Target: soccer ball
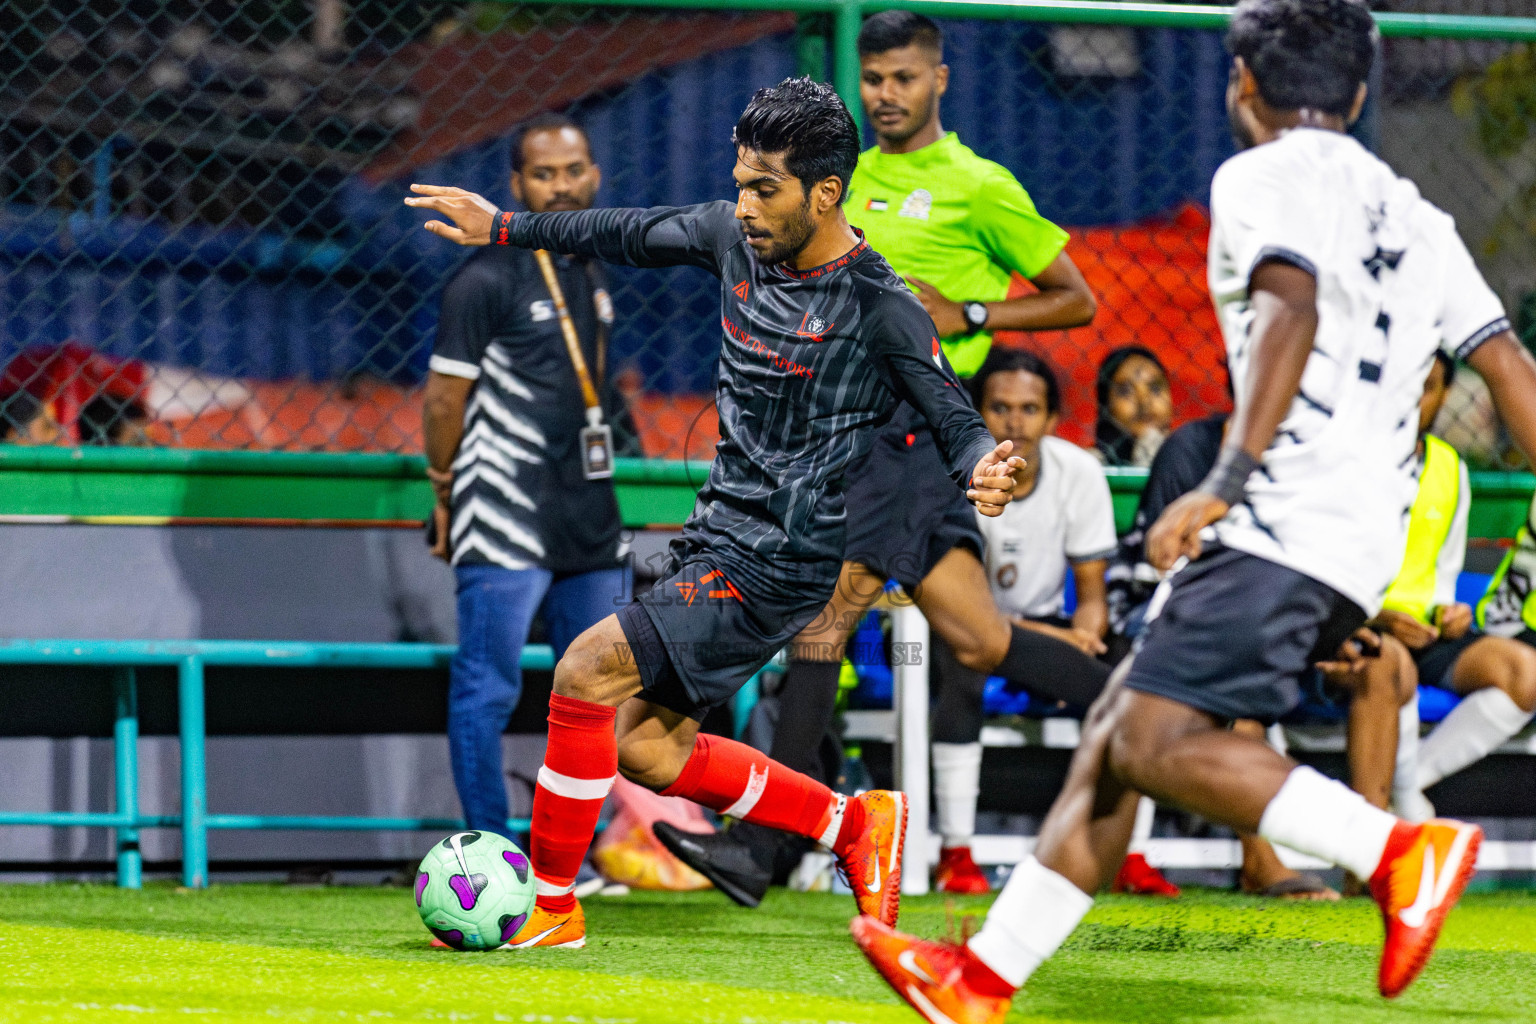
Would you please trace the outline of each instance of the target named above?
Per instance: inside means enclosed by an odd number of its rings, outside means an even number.
[[[506,943],[523,924],[534,905],[535,887],[530,860],[513,842],[490,832],[470,831],[453,834],[433,845],[419,866],[414,886],[414,898],[422,920],[433,935],[457,950],[492,950]]]

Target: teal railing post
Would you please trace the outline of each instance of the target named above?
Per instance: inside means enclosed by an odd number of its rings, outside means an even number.
[[[114,694],[115,714],[114,737],[116,812],[135,824],[139,817],[139,786],[137,756],[139,729],[135,668],[126,665],[114,672]],[[142,862],[138,827],[134,824],[115,830],[118,887],[137,889],[142,886]]]
[[[178,684],[182,803],[183,885],[195,889],[206,887],[208,880],[207,812],[206,785],[204,664],[201,657],[194,655],[181,659],[178,672]]]
[[[860,0],[839,0],[834,21],[833,84],[852,115],[856,125],[863,125],[863,114],[859,92],[860,72],[857,45],[857,39],[862,21],[862,5]]]

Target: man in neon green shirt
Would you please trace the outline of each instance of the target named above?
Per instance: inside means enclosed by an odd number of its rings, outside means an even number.
[[[1104,652],[1101,631],[1013,623],[995,606],[981,558],[982,545],[973,510],[939,487],[947,484],[929,425],[905,406],[876,439],[869,456],[848,474],[845,560],[837,591],[822,615],[797,638],[779,696],[779,718],[770,755],[791,767],[816,774],[822,767],[818,748],[830,722],[846,639],[891,578],[900,582],[953,653],[965,681],[948,690],[957,707],[941,704],[936,720],[936,795],[961,809],[957,841],[938,874],[941,887],[954,892],[985,892],[989,885],[968,854],[980,767],[981,688],[988,674],[1002,675],[1049,699],[1086,708],[1108,677],[1107,665],[1095,685],[1041,678],[1038,667],[1053,651],[1068,645],[1091,656]],[[1039,215],[1022,187],[1004,167],[978,157],[941,128],[937,106],[948,80],[938,26],[923,16],[890,10],[867,18],[859,37],[864,105],[877,133],[879,147],[862,154],[851,182],[848,219],[911,282],[936,325],[935,360],[941,346],[961,378],[975,374],[990,348],[990,329],[1063,329],[1089,323],[1097,305],[1084,279],[1063,251],[1068,234]],[[718,837],[698,837],[657,825],[656,834],[669,849],[739,903],[755,905],[768,886],[780,841],[768,830],[741,825]],[[1007,301],[1010,272],[1031,278],[1039,293]]]
[[[891,10],[868,18],[860,34],[861,98],[877,136],[877,146],[862,154],[849,188],[848,219],[915,289],[935,322],[947,357],[960,377],[972,376],[988,353],[993,329],[1042,330],[1077,327],[1092,320],[1096,303],[1085,281],[1064,250],[1069,235],[1039,214],[1027,193],[1006,167],[980,157],[941,127],[938,104],[948,85],[949,69],[942,61],[942,37],[936,24],[921,15]],[[1031,280],[1038,292],[1007,300],[1012,272]]]

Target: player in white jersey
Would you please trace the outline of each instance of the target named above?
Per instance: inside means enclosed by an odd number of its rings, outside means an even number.
[[[1014,992],[1070,935],[1125,855],[1139,793],[1342,866],[1367,879],[1387,925],[1378,986],[1388,998],[1405,989],[1427,961],[1443,920],[1472,873],[1481,830],[1443,819],[1414,826],[1378,809],[1342,785],[1226,727],[1236,717],[1272,720],[1298,702],[1298,678],[1376,610],[1402,559],[1414,483],[1417,400],[1437,346],[1464,359],[1488,381],[1496,406],[1522,452],[1536,457],[1536,370],[1446,216],[1344,132],[1362,108],[1378,36],[1370,12],[1359,0],[1243,0],[1234,11],[1227,44],[1235,57],[1226,101],[1242,151],[1218,170],[1212,189],[1211,282],[1237,387],[1236,408],[1218,465],[1198,488],[1170,505],[1147,535],[1148,559],[1164,571],[1182,557],[1190,563],[1160,589],[1141,648],[1121,667],[1088,717],[1067,783],[1043,826],[1036,852],[1015,870],[979,932],[964,945],[916,941],[865,917],[853,922],[854,937],[891,986],[930,1022],[1002,1022]]]

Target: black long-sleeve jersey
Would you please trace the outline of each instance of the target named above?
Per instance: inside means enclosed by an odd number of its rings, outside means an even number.
[[[727,201],[682,208],[604,209],[514,216],[504,237],[509,244],[589,256],[639,267],[696,265],[721,278],[723,345],[718,369],[717,402],[721,437],[709,476],[685,528],[685,540],[740,564],[742,555],[775,563],[801,577],[835,576],[844,552],[844,474],[869,449],[873,428],[887,422],[903,399],[931,423],[948,471],[960,487],[994,443],[942,353],[930,316],[882,257],[863,242],[833,263],[805,271],[759,263]]]

